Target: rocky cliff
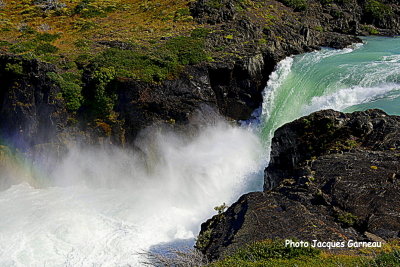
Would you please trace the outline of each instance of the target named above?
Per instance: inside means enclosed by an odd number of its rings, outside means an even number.
[[[255,1],[199,0],[189,5],[188,11],[200,30],[191,32],[191,37],[180,38],[163,37],[157,41],[173,50],[175,54],[157,55],[139,54],[134,45],[120,41],[93,41],[93,50],[108,48],[104,54],[87,61],[86,54],[80,55],[71,63],[65,54],[59,55],[60,61],[57,66],[32,60],[24,54],[17,58],[10,51],[23,51],[18,43],[11,45],[1,57],[0,72],[1,82],[0,106],[2,111],[0,118],[2,135],[7,139],[13,139],[15,134],[25,144],[45,143],[52,134],[80,135],[85,142],[97,143],[99,139],[92,136],[100,136],[101,140],[121,145],[132,142],[140,129],[157,122],[182,124],[186,123],[191,113],[201,105],[206,104],[215,107],[225,116],[236,120],[249,118],[253,110],[259,107],[262,101],[262,93],[269,75],[278,61],[289,55],[305,52],[324,46],[340,48],[361,40],[355,36],[372,34],[393,35],[399,33],[399,7],[396,1],[321,1]],[[136,61],[123,61],[131,56],[138,61],[145,61],[136,71],[144,71],[137,79],[118,71],[130,64],[136,66]],[[39,32],[34,39],[44,47],[51,48],[50,41],[60,36]],[[183,40],[197,49],[204,43],[204,50],[182,51],[176,45]],[[161,72],[169,69],[177,56],[180,62],[187,65],[174,67],[174,74],[164,77]],[[193,62],[184,59],[204,53],[209,56]],[[22,39],[32,33],[21,27]],[[113,60],[121,55],[120,62],[104,60],[109,54]],[[70,64],[78,66],[77,70],[68,69]],[[9,125],[11,117],[16,122],[14,127]],[[47,53],[45,57],[38,55],[41,59],[51,58]],[[147,7],[139,7],[143,10],[154,10]],[[74,74],[78,77],[68,81]],[[33,97],[27,101],[28,93]],[[139,53],[150,49],[145,47]]]
[[[60,96],[60,88],[49,79],[46,75],[47,72],[55,71],[55,66],[50,64],[43,63],[37,60],[23,60],[22,58],[15,56],[0,55],[0,79],[1,83],[0,90],[0,140],[7,144],[15,147],[24,148],[30,147],[38,143],[47,143],[53,141],[56,134],[62,130],[62,126],[66,124],[67,114],[64,101]]]
[[[379,110],[371,110],[348,114],[327,110],[314,113],[283,126],[277,130],[272,141],[271,161],[265,171],[264,192],[255,192],[244,195],[225,212],[205,222],[202,226],[197,247],[211,259],[217,259],[228,255],[245,244],[254,241],[279,238],[295,238],[306,241],[316,240],[325,241],[353,240],[368,241],[385,241],[400,238],[400,196],[397,192],[400,188],[400,116],[390,116]]]

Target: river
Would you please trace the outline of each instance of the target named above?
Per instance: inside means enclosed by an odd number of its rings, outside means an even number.
[[[254,190],[262,190],[263,170],[267,162],[268,148],[274,130],[285,123],[317,110],[330,108],[347,112],[372,108],[380,108],[390,114],[400,114],[400,38],[386,38],[376,37],[364,39],[365,43],[341,50],[326,49],[283,59],[272,74],[264,93],[264,102],[260,112],[258,123],[244,123],[242,127],[230,124],[217,116],[202,125],[199,129],[185,133],[164,129],[152,128],[136,144],[140,151],[115,148],[71,147],[67,155],[60,161],[47,157],[33,161],[4,154],[1,161],[5,167],[0,172],[0,179],[11,175],[15,184],[0,191],[0,266],[142,266],[141,251],[156,250],[163,246],[192,245],[202,222],[216,213],[212,208],[223,203],[231,204],[242,194]]]

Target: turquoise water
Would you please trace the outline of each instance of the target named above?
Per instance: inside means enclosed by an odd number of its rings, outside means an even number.
[[[325,109],[333,109],[346,112],[376,108],[382,109],[388,113],[400,115],[400,38],[393,38],[373,37],[364,39],[364,44],[356,44],[349,48],[341,50],[324,49],[310,53],[287,58],[280,62],[275,71],[271,74],[270,79],[264,93],[264,101],[262,109],[262,131],[264,140],[270,140],[274,130],[285,123],[318,110]]]

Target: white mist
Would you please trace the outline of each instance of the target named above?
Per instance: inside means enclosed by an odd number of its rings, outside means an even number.
[[[235,201],[248,187],[252,174],[263,168],[262,147],[257,135],[248,130],[231,125],[217,118],[214,122],[202,124],[197,130],[191,129],[190,134],[178,133],[155,127],[148,129],[135,145],[140,148],[140,152],[120,149],[115,147],[101,148],[70,148],[65,158],[60,162],[54,163],[54,167],[45,180],[47,185],[37,189],[26,183],[18,184],[0,193],[0,266],[140,266],[142,260],[138,253],[147,250],[155,245],[180,239],[192,239],[197,235],[201,223],[214,214],[213,207]]]

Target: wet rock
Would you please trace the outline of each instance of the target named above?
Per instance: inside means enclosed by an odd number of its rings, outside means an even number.
[[[25,60],[18,56],[0,55],[0,78],[1,82],[0,93],[0,137],[2,142],[16,148],[25,149],[39,143],[47,143],[55,137],[57,132],[61,130],[66,124],[67,114],[63,100],[58,96],[61,92],[60,88],[52,82],[47,73],[56,71],[55,67],[50,64],[43,63],[37,60]]]
[[[216,216],[202,224],[200,236],[207,232],[207,242],[198,243],[198,248],[212,260],[218,259],[230,254],[247,243],[267,239],[286,238],[295,238],[306,241],[316,240],[325,241],[345,241],[349,240],[368,241],[386,241],[399,238],[400,222],[400,182],[397,178],[400,171],[400,116],[390,116],[379,110],[371,110],[348,114],[327,110],[314,113],[283,126],[276,131],[272,143],[271,161],[265,173],[264,192],[255,192],[244,195],[224,213]]]

